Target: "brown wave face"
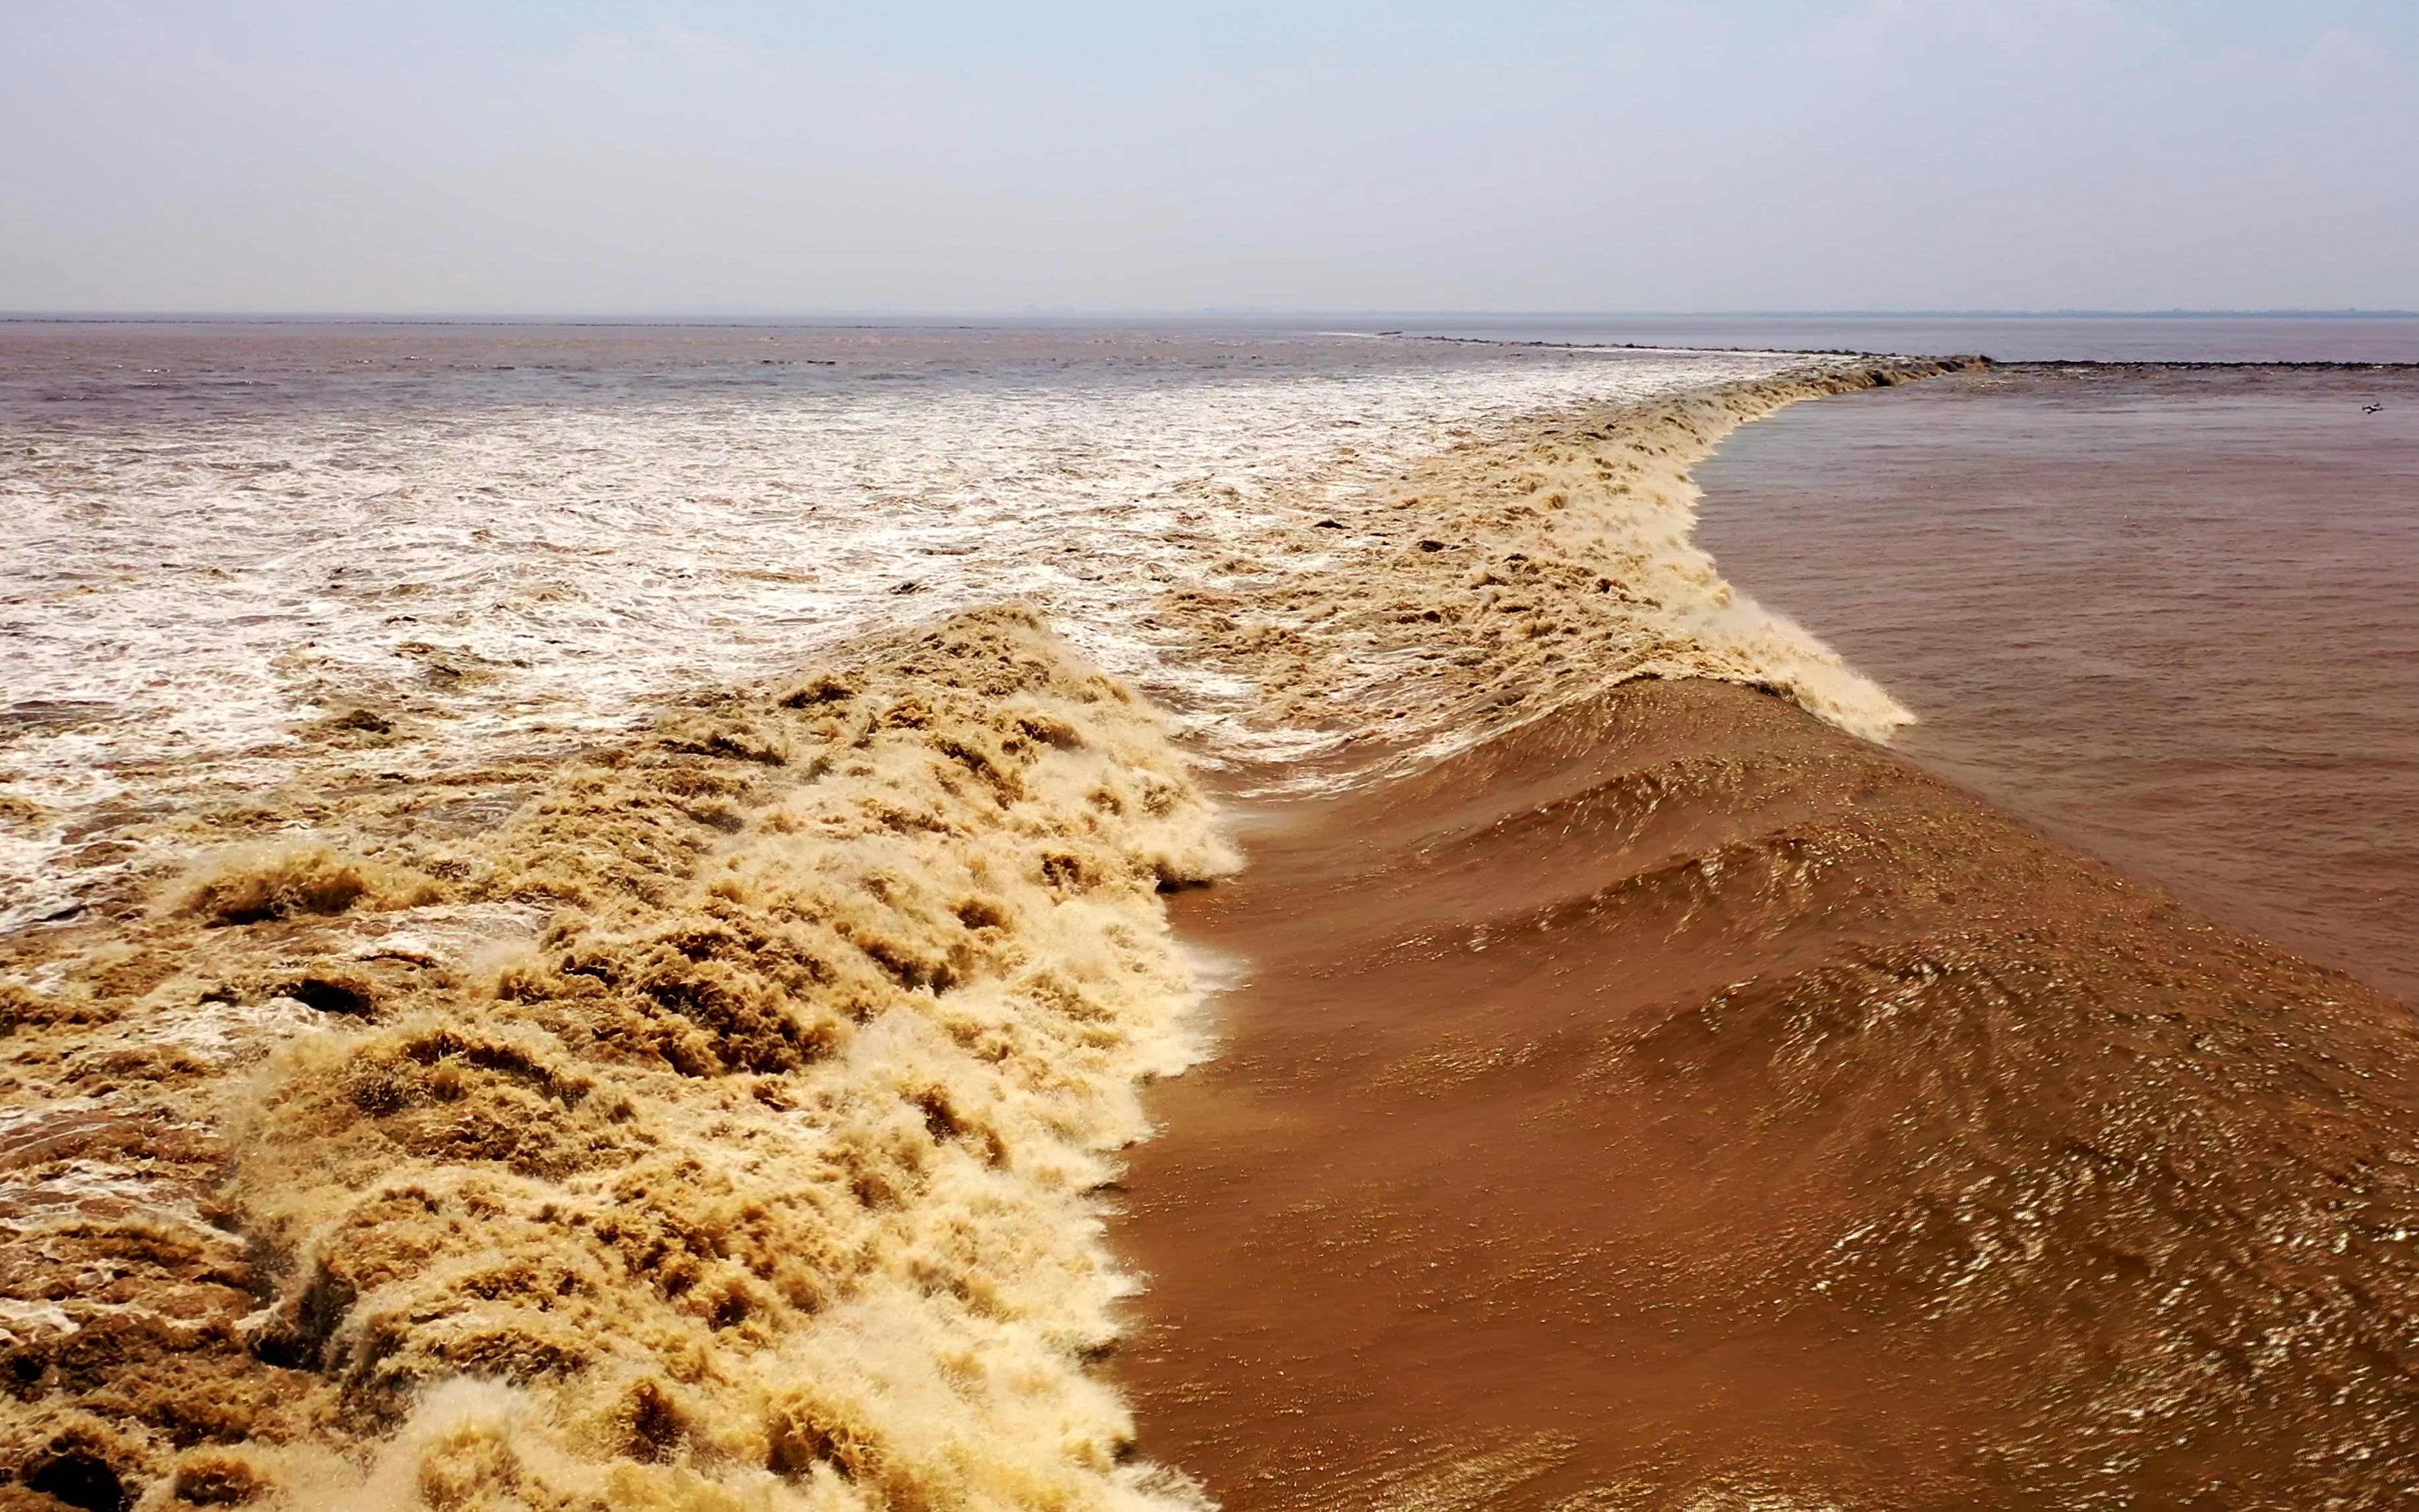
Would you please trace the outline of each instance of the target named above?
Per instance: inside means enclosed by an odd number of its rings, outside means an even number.
[[[2419,1479],[2419,1048],[2406,1010],[2342,976],[2226,930],[1778,699],[1731,685],[1636,683],[1385,786],[1261,814],[1243,877],[1184,902],[1180,928],[1251,963],[1252,980],[1227,1000],[1224,1057],[1154,1094],[1165,1137],[1138,1150],[1117,1241],[1152,1277],[1143,1327],[1119,1365],[1153,1458],[1187,1467],[1229,1508],[1607,1508],[2298,1507],[2399,1505]]]
[[[1133,1419],[1098,1374],[1129,1279],[1102,1244],[1096,1196],[1147,1124],[1138,1087],[1196,1059],[1194,972],[1169,933],[1162,891],[1225,871],[1229,854],[1163,717],[1052,639],[1030,609],[1004,606],[876,634],[804,681],[697,689],[639,733],[582,749],[505,742],[459,766],[394,770],[393,722],[370,710],[318,722],[276,786],[127,808],[111,819],[112,873],[55,923],[0,942],[0,1510],[195,1505],[488,1508],[1177,1510],[1204,1504],[1188,1478],[1132,1453]],[[1308,751],[1274,786],[1349,783],[1462,748],[1621,678],[1689,673],[1770,686],[1857,729],[1887,730],[1903,711],[1801,633],[1736,597],[1689,543],[1692,462],[1738,423],[1793,400],[1939,371],[1923,363],[1811,368],[1659,402],[1508,423],[1346,502],[1310,489],[1217,566],[1215,592],[1169,592],[1161,626],[1199,660],[1257,689],[1260,708],[1198,749]]]

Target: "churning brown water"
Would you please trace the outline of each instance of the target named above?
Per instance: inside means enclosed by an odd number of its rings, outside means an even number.
[[[2359,426],[2376,378],[2017,374],[1805,405],[1741,435],[1709,470],[1728,575],[1810,622],[1923,714],[1904,760],[1738,686],[1636,682],[1380,789],[1258,815],[1248,872],[1179,908],[1179,927],[1251,964],[1227,1004],[1225,1056],[1158,1094],[1166,1137],[1138,1152],[1119,1239],[1154,1278],[1146,1320],[1123,1365],[1152,1455],[1192,1468],[1229,1507],[1850,1508],[2388,1506],[2419,1485],[2419,1041],[2401,1004],[2208,918],[1922,770],[1933,764],[2239,918],[2292,935],[2388,986],[2408,983],[2411,774],[2411,617],[2389,590],[2409,576],[2408,430]]]
[[[2169,662],[2239,696],[2167,702],[2142,836],[2183,857],[2246,854],[2202,821],[2239,793],[2396,825],[2393,722],[2341,717],[2343,670],[2390,643],[2318,593],[2296,618],[2249,588],[2322,561],[2362,607],[2397,569],[2378,458],[2338,477],[2337,548],[2279,548],[2256,498],[2169,533],[2171,584],[2128,579],[2107,519],[2057,492],[2012,509],[1998,483],[2134,475],[2134,501],[2200,476],[2295,499],[2257,429],[2281,413],[2365,441],[2326,387],[2136,374],[1935,380],[1957,363],[1354,341],[1308,332],[71,331],[0,340],[0,485],[27,528],[0,560],[11,664],[0,758],[0,1507],[1185,1512],[1256,1509],[2393,1505],[2418,1477],[2419,1047],[2404,1007],[2046,838],[2139,695],[2078,697],[2002,648],[2024,639],[2124,666],[2135,603]],[[1860,645],[1923,706],[1910,757],[1884,748],[1909,711],[1810,634],[1736,592],[1696,541],[1694,468],[1740,424],[1806,401],[1780,438],[1749,582],[1844,640],[1882,602],[1925,633]],[[2191,719],[2286,706],[2300,683],[2324,764],[2227,757]],[[2352,852],[2343,822],[2253,874],[2323,918],[2306,878]],[[1897,437],[1900,491],[1945,501],[1916,529],[1848,460]]]
[[[1156,1279],[1146,1324],[1125,1366],[1151,1453],[1194,1469],[1229,1507],[2283,1507],[2391,1504],[2415,1475],[2419,1055],[2406,1010],[2343,977],[2224,929],[1776,700],[1731,686],[1647,683],[1492,742],[1416,780],[1279,821],[1250,839],[1255,869],[1179,912],[1182,926],[1255,964],[1230,1006],[1230,1053],[1162,1092],[1167,1136],[1139,1150],[1121,1240]]]
[[[1941,363],[1745,354],[1570,353],[1211,332],[479,332],[266,327],[119,334],[78,328],[0,338],[0,486],[26,529],[0,557],[0,634],[11,650],[0,756],[0,1504],[15,1512],[170,1507],[1201,1512],[1187,1469],[1135,1456],[1133,1417],[1099,1368],[1131,1278],[1105,1243],[1099,1194],[1147,1124],[1140,1087],[1197,1058],[1203,992],[1160,895],[1231,869],[1194,767],[1333,793],[1463,751],[1630,676],[1702,676],[1780,688],[1847,728],[1885,733],[1903,711],[1818,644],[1736,598],[1688,542],[1687,467],[1741,421],[1809,396],[1938,373]]]

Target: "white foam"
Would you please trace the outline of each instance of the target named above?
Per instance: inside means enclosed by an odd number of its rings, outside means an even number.
[[[1207,738],[1282,753],[1287,732],[1247,733],[1232,715],[1251,693],[1230,676],[1197,670],[1149,622],[1162,590],[1214,579],[1222,554],[1278,516],[1344,499],[1469,428],[1542,409],[1653,395],[1771,373],[1795,360],[1774,355],[1541,353],[1512,365],[1234,376],[1232,367],[1179,369],[1144,380],[1081,368],[1058,376],[751,396],[680,394],[423,411],[310,410],[97,424],[0,450],[0,503],[13,522],[0,547],[0,628],[9,642],[8,698],[18,704],[99,704],[79,720],[29,730],[0,749],[0,790],[41,806],[0,844],[0,929],[45,916],[69,895],[56,868],[72,818],[95,809],[275,783],[303,750],[297,728],[354,704],[423,713],[416,742],[368,759],[409,771],[621,727],[667,691],[775,671],[882,618],[1016,597],[1036,603],[1086,654],[1179,711]]]

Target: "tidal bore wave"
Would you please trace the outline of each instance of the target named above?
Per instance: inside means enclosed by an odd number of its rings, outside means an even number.
[[[8,940],[0,1495],[30,1508],[201,1505],[538,1508],[1813,1507],[2350,1504],[2411,1471],[2413,1044],[2399,1010],[2065,854],[1871,746],[1908,716],[1812,639],[1733,593],[1692,542],[1693,466],[1734,425],[1793,400],[1938,372],[1940,363],[1826,364],[1475,431],[1351,487],[1278,491],[1117,612],[1194,701],[1157,709],[1017,605],[953,609],[856,636],[797,675],[686,694],[625,738],[383,771],[381,718],[331,719],[273,791],[132,814],[109,833],[136,857],[70,921]],[[1213,1037],[1181,929],[1250,963]],[[1241,875],[1212,792],[1258,814]]]

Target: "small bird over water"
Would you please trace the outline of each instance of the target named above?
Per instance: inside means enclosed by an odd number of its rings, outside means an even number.
[[[2374,414],[2381,411],[2384,407],[2381,403],[2368,403],[2362,408],[2362,412],[2365,414]]]

